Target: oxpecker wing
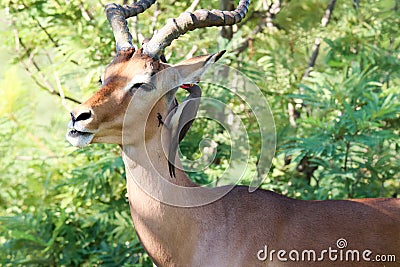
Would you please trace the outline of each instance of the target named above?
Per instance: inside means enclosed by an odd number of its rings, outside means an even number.
[[[175,159],[179,144],[185,136],[191,126],[193,122],[196,117],[200,103],[201,95],[201,88],[195,84],[188,87],[181,87],[189,92],[189,96],[184,99],[184,101],[172,110],[167,119],[168,123],[167,127],[170,129],[170,143],[168,155],[168,162],[169,172],[171,177],[175,177]]]

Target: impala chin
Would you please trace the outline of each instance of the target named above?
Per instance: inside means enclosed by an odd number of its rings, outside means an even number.
[[[89,145],[90,144],[94,137],[94,133],[88,132],[82,132],[75,129],[71,129],[66,135],[66,138],[68,142],[70,142],[73,146],[78,147],[84,147]]]

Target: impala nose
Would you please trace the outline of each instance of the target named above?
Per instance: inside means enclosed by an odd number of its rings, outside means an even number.
[[[71,118],[72,121],[74,122],[79,121],[83,121],[91,118],[92,114],[91,110],[82,110],[84,111],[79,111],[74,114],[74,112],[70,112]]]

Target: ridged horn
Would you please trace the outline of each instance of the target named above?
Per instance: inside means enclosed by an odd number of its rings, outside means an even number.
[[[107,18],[112,28],[113,33],[115,38],[117,52],[122,49],[127,49],[133,47],[132,42],[132,37],[130,33],[128,28],[126,18],[133,17],[143,12],[156,2],[153,0],[138,0],[140,1],[131,4],[122,6],[114,3],[106,5],[105,10]]]
[[[188,12],[183,13],[177,18],[169,19],[164,27],[163,27],[152,37],[150,41],[143,46],[143,52],[153,58],[158,58],[162,51],[176,39],[187,32],[198,28],[202,28],[214,26],[224,26],[237,24],[244,18],[248,10],[250,0],[240,0],[238,6],[235,10],[231,11],[211,10],[213,11],[205,10],[197,10],[192,13]]]

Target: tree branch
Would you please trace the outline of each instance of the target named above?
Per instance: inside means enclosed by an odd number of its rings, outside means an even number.
[[[85,7],[83,1],[80,1],[79,9],[81,10],[82,15],[85,20],[90,21],[94,19],[94,18],[90,11],[86,8]]]
[[[319,50],[321,42],[321,38],[317,37],[314,42],[313,51],[306,69],[304,75],[303,73],[302,80],[303,80],[308,77],[312,69],[315,65],[317,58],[319,54]],[[295,128],[296,126],[296,122],[292,119],[295,118],[295,107],[292,102],[294,102],[299,105],[299,109],[303,108],[303,101],[300,99],[296,99],[293,101],[289,101],[288,106],[288,113],[290,124],[291,126]],[[330,0],[330,2],[321,20],[321,27],[324,28],[327,26],[330,20],[335,6],[336,0]],[[304,89],[300,87],[300,94],[304,94]]]
[[[252,15],[257,15],[260,19],[258,23],[250,35],[241,43],[238,46],[235,50],[237,56],[244,52],[248,47],[252,48],[252,43],[255,37],[258,33],[262,33],[267,27],[271,33],[273,31],[274,27],[279,29],[276,24],[271,23],[276,16],[281,10],[281,0],[275,1],[270,5],[263,1],[264,6],[266,9],[264,14],[257,12],[253,12]],[[253,16],[249,16],[246,20],[250,20]]]
[[[353,0],[353,5],[354,9],[359,9],[360,7],[360,0]]]
[[[58,72],[54,72],[54,76],[56,81],[56,83],[58,90],[59,95],[61,98],[62,105],[68,110],[72,110],[71,109],[67,103],[66,102],[66,98],[64,94],[64,92],[62,88],[61,82],[57,73]]]
[[[185,57],[185,59],[189,59],[193,57],[194,53],[197,51],[198,47],[197,45],[193,45],[191,49]]]
[[[30,68],[30,64],[26,63],[20,55],[19,59],[20,61],[23,65],[28,74],[36,84],[39,88],[41,88],[45,90],[51,94],[56,95],[67,100],[74,102],[81,105],[81,101],[80,101],[68,96],[63,96],[53,88],[53,87],[43,75],[41,71],[41,69],[37,63],[34,59],[34,53],[31,53],[29,47],[28,49],[22,40],[19,36],[18,31],[14,28],[14,33],[16,42],[16,46],[15,48],[18,55],[20,53],[20,49],[23,48],[24,50],[24,54],[28,54],[29,55],[28,62],[32,64],[36,70],[38,75],[41,80],[41,81],[38,80],[35,75],[31,70]]]
[[[161,11],[158,3],[154,4],[156,5],[156,9],[153,16],[151,20],[152,21],[151,32],[153,35],[156,30],[157,23],[158,17],[161,13]]]
[[[220,31],[220,33],[221,37],[226,39],[230,41],[232,39],[233,35],[233,30],[232,25],[228,26],[223,26]],[[233,4],[232,0],[220,0],[221,11],[222,10],[227,10],[231,11],[235,9],[235,7]]]
[[[34,16],[30,16],[36,23],[42,31],[43,31],[50,41],[51,42],[52,42],[55,47],[57,47],[59,46],[58,43],[51,35],[47,30],[46,28],[42,26],[42,25],[38,19],[38,18]],[[22,4],[23,5],[25,9],[29,9],[29,8],[23,1]]]
[[[320,38],[316,38],[314,44],[313,48],[313,52],[308,64],[308,65],[304,74],[302,78],[303,79],[307,78],[309,75],[311,71],[311,70],[314,66],[319,53],[320,44],[321,42]],[[303,93],[302,91],[301,93]]]
[[[191,7],[187,8],[185,12],[193,12],[197,7],[200,2],[200,0],[194,0],[190,6]]]
[[[346,143],[346,150],[345,154],[344,165],[343,167],[344,171],[347,171],[347,167],[348,159],[350,148],[350,143],[348,140]]]
[[[303,79],[309,76],[309,74],[314,66],[319,53],[319,50],[321,41],[319,37],[317,37],[314,43],[313,52],[309,62],[306,70],[303,76]],[[327,26],[330,20],[336,1],[337,0],[331,0],[326,10],[325,11],[324,15],[321,20],[321,27],[323,28]]]

